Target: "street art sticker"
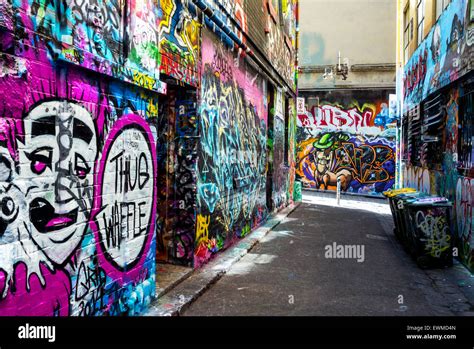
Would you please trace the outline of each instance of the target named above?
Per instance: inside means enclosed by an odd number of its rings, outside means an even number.
[[[156,206],[156,200],[149,201],[150,193],[156,194],[155,178],[156,160],[154,143],[150,136],[151,132],[146,122],[140,117],[132,115],[126,115],[115,123],[105,144],[96,179],[99,192],[95,194],[96,204],[94,215],[98,240],[105,259],[103,265],[110,265],[130,277],[131,271],[136,271],[140,268],[134,268],[144,255],[152,237],[154,226]],[[107,273],[112,274],[114,269],[108,268]]]
[[[474,50],[473,38],[474,26],[467,18],[469,13],[469,0],[458,0],[452,2],[441,15],[437,22],[406,64],[403,81],[404,89],[404,110],[409,110],[418,104],[434,91],[449,84],[467,72]]]

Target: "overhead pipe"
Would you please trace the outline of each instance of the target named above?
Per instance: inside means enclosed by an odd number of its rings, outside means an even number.
[[[204,0],[192,0],[195,5],[206,15],[208,20],[212,21],[220,29],[240,48],[256,62],[263,69],[270,79],[274,81],[275,85],[285,85],[290,86],[285,82],[287,81],[281,80],[285,83],[275,83],[274,79],[269,77],[273,75],[266,67],[266,66],[242,40],[221,20],[214,9]],[[291,91],[291,88],[287,88],[285,89]],[[208,23],[208,21],[205,22]]]
[[[213,22],[228,36],[232,39],[232,40],[239,48],[243,49],[245,53],[251,56],[255,56],[253,52],[234,32],[222,21],[214,10],[203,0],[193,0],[194,4]]]

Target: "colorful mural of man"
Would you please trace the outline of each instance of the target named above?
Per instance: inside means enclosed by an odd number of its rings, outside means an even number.
[[[337,164],[335,156],[335,151],[341,144],[341,142],[348,140],[348,136],[343,134],[325,133],[318,140],[313,143],[314,150],[310,155],[313,159],[315,166],[314,177],[316,181],[316,189],[322,186],[326,191],[329,186],[337,186],[337,180],[340,179],[341,183],[341,190],[346,191],[349,187],[352,179],[352,175],[350,171],[346,169],[337,170]]]

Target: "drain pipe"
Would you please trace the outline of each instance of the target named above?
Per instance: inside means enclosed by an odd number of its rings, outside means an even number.
[[[282,80],[283,84],[275,81],[279,79],[271,78],[274,74],[267,69],[266,66],[254,53],[231,29],[218,17],[216,13],[205,0],[192,0],[193,2],[208,18],[211,21],[220,29],[240,48],[258,64],[260,68],[264,70],[268,77],[276,86],[280,85],[282,86],[286,85],[288,90],[291,91],[292,89],[287,85],[286,81]]]
[[[244,50],[245,53],[253,57],[254,57],[253,51],[246,45],[242,41],[221,19],[217,16],[215,11],[203,0],[193,0],[194,4],[213,22],[228,36],[232,39],[237,46]]]
[[[341,189],[341,180],[340,175],[337,179],[337,184],[336,201],[338,206],[340,206]]]

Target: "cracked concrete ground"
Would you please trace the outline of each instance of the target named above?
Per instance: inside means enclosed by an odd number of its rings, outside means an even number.
[[[384,200],[353,197],[344,197],[338,207],[333,194],[305,193],[303,203],[237,262],[212,286],[192,303],[183,314],[188,316],[225,315],[333,315],[364,316],[387,315],[404,316],[473,315],[474,276],[458,263],[451,268],[427,270],[419,269],[414,261],[407,255],[393,234],[393,223],[389,208]],[[355,259],[333,259],[325,257],[326,245],[336,244],[364,246],[365,261],[359,262]]]

